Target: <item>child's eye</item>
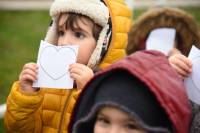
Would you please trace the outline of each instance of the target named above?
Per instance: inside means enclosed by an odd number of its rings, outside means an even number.
[[[75,36],[78,38],[83,39],[85,36],[83,33],[79,32],[75,32]]]
[[[58,36],[63,36],[64,35],[64,31],[58,31]]]
[[[136,125],[131,123],[127,123],[125,126],[126,128],[130,130],[137,129],[137,126]]]
[[[109,124],[110,123],[109,120],[106,119],[102,117],[98,117],[97,119],[97,123],[98,122],[105,124]]]

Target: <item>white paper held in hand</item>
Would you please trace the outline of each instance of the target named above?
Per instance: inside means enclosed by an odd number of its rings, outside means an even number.
[[[195,103],[200,105],[200,50],[194,46],[192,46],[190,53],[188,58],[192,61],[192,72],[189,77],[184,80],[185,87],[186,87],[189,98],[191,101],[195,102]]]
[[[147,39],[146,44],[146,50],[156,50],[161,52],[165,54],[166,55],[168,55],[170,51],[171,50],[173,49],[175,42],[176,30],[172,28],[160,28],[156,29],[152,31],[151,32]]]
[[[38,75],[38,79],[35,83],[34,81],[33,87],[47,88],[68,89],[72,89],[74,81],[73,80],[70,76],[68,69],[69,69],[69,65],[75,63],[77,58],[78,50],[78,45],[57,46],[50,44],[42,40],[41,41],[40,46],[38,54],[37,64],[39,67]]]

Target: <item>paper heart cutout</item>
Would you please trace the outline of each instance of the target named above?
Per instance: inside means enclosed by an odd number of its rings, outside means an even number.
[[[200,73],[199,69],[200,63],[200,56],[197,57],[196,56],[194,60],[193,58],[193,70],[199,70],[197,71],[193,71],[192,76],[192,82],[194,83],[195,87],[199,89],[200,91]],[[197,78],[194,78],[195,77]]]
[[[40,65],[42,69],[51,79],[56,80],[60,79],[68,73],[68,69],[70,64],[74,63],[72,58],[71,60],[70,58],[74,57],[74,59],[76,54],[75,50],[69,47],[60,47],[52,46],[48,46],[44,48],[42,52],[41,50],[40,61]],[[76,60],[75,58],[74,60]],[[56,68],[55,66],[56,64]]]

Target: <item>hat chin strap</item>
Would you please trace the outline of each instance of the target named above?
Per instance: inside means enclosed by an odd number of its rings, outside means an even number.
[[[100,33],[97,43],[96,47],[93,52],[88,62],[87,66],[93,69],[94,68],[99,64],[101,58],[101,54],[103,45],[107,32],[108,28],[109,30],[109,26],[107,23],[107,26],[106,24]]]

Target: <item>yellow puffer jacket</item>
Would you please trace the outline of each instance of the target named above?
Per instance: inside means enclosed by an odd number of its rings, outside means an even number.
[[[67,131],[69,120],[71,113],[73,107],[80,92],[76,89],[69,90],[49,89],[44,88],[37,92],[33,94],[29,94],[23,93],[19,91],[19,83],[15,82],[12,87],[11,93],[9,95],[7,101],[7,109],[4,120],[7,132],[18,133],[27,133],[31,132],[38,133],[42,132],[45,133],[66,133]],[[124,3],[124,0],[105,0],[105,2],[110,11],[111,18],[112,22],[112,38],[110,46],[108,51],[101,63],[99,68],[104,68],[118,60],[126,55],[125,49],[127,42],[127,33],[129,30],[132,23],[131,20],[131,12]]]

